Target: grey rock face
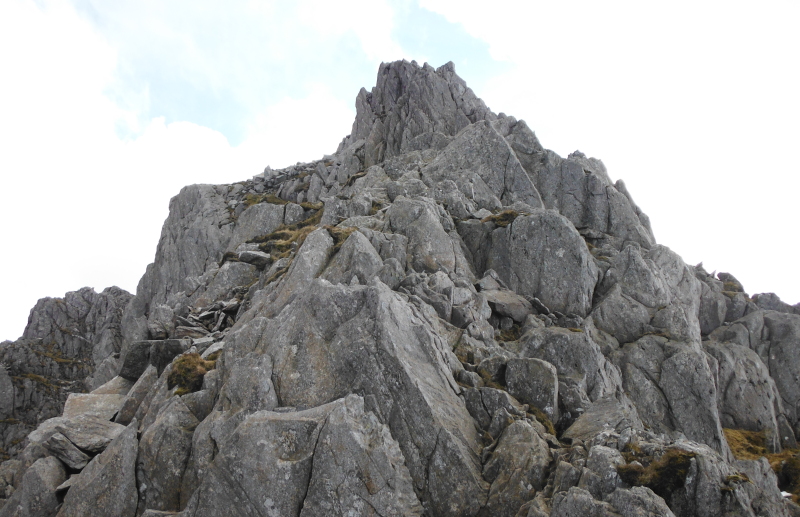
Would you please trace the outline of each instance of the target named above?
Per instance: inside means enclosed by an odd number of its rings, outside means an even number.
[[[506,364],[506,371],[505,376],[508,392],[522,402],[537,407],[542,411],[554,422],[558,422],[558,384],[557,369],[549,363],[538,359],[528,358],[510,359]]]
[[[89,515],[101,517],[133,517],[136,513],[136,507],[138,498],[135,471],[139,443],[136,431],[137,425],[135,422],[114,439],[105,451],[93,459],[80,474],[70,487],[57,517],[79,517]]]
[[[56,494],[56,489],[66,478],[66,472],[60,461],[53,457],[40,458],[31,465],[25,474],[18,489],[0,511],[0,517],[51,517],[55,515],[59,504]]]
[[[300,516],[363,515],[421,515],[422,508],[413,490],[413,485],[398,444],[392,437],[387,426],[381,424],[373,413],[365,413],[362,398],[350,395],[330,413],[320,432],[308,488]]]
[[[454,66],[449,63],[435,70],[426,64],[422,69],[417,64],[404,61],[380,65],[376,87],[369,93],[362,88],[356,101],[356,115],[349,141],[365,140],[364,157],[366,168],[413,148],[416,144],[412,140],[425,133],[437,132],[447,136],[452,136],[471,123],[485,119],[492,120],[494,116],[455,73]]]
[[[317,279],[283,311],[280,317],[264,323],[263,331],[246,332],[244,328],[227,340],[226,357],[243,357],[252,352],[271,355],[273,362],[273,380],[280,405],[301,408],[315,407],[357,391],[375,401],[375,409],[400,444],[417,491],[423,501],[445,516],[453,513],[476,514],[485,490],[477,466],[477,437],[472,420],[456,394],[456,385],[450,372],[455,360],[447,345],[429,326],[424,315],[380,283],[373,287],[335,286]],[[241,374],[236,370],[227,371],[223,364],[223,371],[229,382]],[[460,465],[457,475],[444,466],[453,464]],[[415,404],[405,404],[404,400],[417,400]]]
[[[629,245],[611,259],[611,266],[606,272],[597,293],[602,297],[592,311],[592,316],[598,328],[609,333],[622,343],[632,342],[650,332],[661,332],[676,340],[699,341],[701,331],[698,316],[700,309],[703,284],[696,278],[692,269],[685,265],[679,256],[664,246],[658,245],[649,250],[642,250],[638,245]]]
[[[531,357],[540,359],[553,365],[560,375],[571,377],[577,381],[579,386],[593,401],[616,393],[622,385],[619,372],[615,366],[607,361],[589,334],[581,330],[577,332],[557,327],[532,329],[520,339],[522,357]]]
[[[69,393],[90,391],[114,377],[98,370],[102,363],[119,352],[122,345],[120,326],[123,310],[132,298],[130,294],[116,287],[111,287],[98,294],[91,287],[68,293],[62,298],[43,298],[31,311],[29,322],[22,337],[17,341],[0,343],[0,361],[5,367],[0,375],[0,448],[12,455],[16,454],[24,437],[41,422],[60,414]]]
[[[584,316],[590,311],[595,286],[598,280],[598,272],[584,240],[567,219],[552,211],[540,210],[528,215],[521,215],[505,228],[500,228],[491,232],[491,251],[486,263],[487,268],[494,269],[509,288],[523,295],[535,296],[552,310]]]
[[[490,123],[484,121],[471,125],[459,133],[452,142],[438,155],[436,159],[422,170],[423,181],[428,185],[450,180],[455,182],[459,195],[455,199],[461,199],[471,211],[482,208],[491,210],[520,201],[534,208],[543,208],[541,197],[511,148]]]
[[[720,327],[711,336],[715,341],[735,343],[749,348],[758,354],[762,362],[769,370],[769,375],[773,379],[781,397],[786,417],[797,435],[798,425],[798,405],[800,401],[800,368],[797,361],[797,349],[795,345],[800,339],[800,316],[773,311],[758,311],[749,314],[727,326]]]
[[[735,460],[722,426],[764,432],[770,451],[795,447],[800,424],[799,309],[767,293],[750,298],[732,274],[711,275],[655,242],[648,220],[620,180],[613,184],[602,162],[576,151],[564,159],[543,147],[524,121],[491,113],[447,64],[439,69],[401,62],[382,65],[375,89],[359,93],[353,131],[333,154],[230,185],[186,187],[173,201],[156,254],[134,297],[113,288],[98,294],[86,289],[37,304],[24,338],[0,346],[0,455],[17,455],[0,466],[0,515],[282,516],[287,515],[591,517],[790,516],[800,509],[780,495],[790,480],[775,476],[767,460]],[[676,457],[681,465],[658,470],[647,480],[619,467],[638,461],[644,470]]]
[[[137,288],[137,294],[124,314],[122,326],[126,342],[147,339],[147,316],[151,307],[168,302],[169,296],[183,292],[192,293],[198,286],[195,279],[219,262],[232,237],[234,225],[226,203],[227,186],[193,185],[185,188],[170,201],[170,213],[164,224],[153,264],[148,267]],[[121,354],[124,360],[126,349]]]
[[[785,413],[780,395],[774,381],[770,376],[767,368],[756,353],[748,348],[739,345],[729,344],[712,344],[705,346],[706,351],[716,359],[717,367],[715,374],[719,388],[717,395],[720,416],[722,427],[755,431],[766,430],[767,444],[772,451],[777,452],[784,448],[797,448],[793,430],[786,425]]]
[[[148,427],[141,437],[136,465],[136,477],[139,488],[138,513],[148,509],[171,511],[180,511],[181,482],[191,450],[192,434],[199,422],[179,397],[175,397],[160,410],[154,423]]]
[[[333,258],[321,276],[332,283],[349,283],[355,275],[361,284],[367,284],[378,272],[384,265],[379,255],[368,239],[361,232],[355,231],[346,240],[339,251]]]
[[[514,516],[523,503],[532,498],[538,490],[544,488],[551,458],[550,450],[547,444],[531,425],[523,421],[516,421],[506,428],[501,435],[489,461],[485,465],[483,471],[484,478],[491,483],[488,501],[482,511],[482,515],[503,516]]]
[[[465,276],[471,276],[471,272],[467,261],[458,243],[451,238],[442,226],[441,215],[434,202],[427,200],[413,200],[401,197],[396,199],[386,214],[387,220],[387,229],[405,236],[408,240],[407,251],[409,260],[405,266],[413,271],[434,273],[440,270],[447,272],[453,271]]]
[[[625,346],[612,357],[622,373],[623,386],[636,406],[643,422],[652,428],[661,432],[680,431],[693,440],[707,444],[719,452],[727,454],[727,443],[722,432],[722,427],[716,402],[717,390],[714,377],[706,355],[691,346],[680,343],[671,342],[662,337],[648,336]]]

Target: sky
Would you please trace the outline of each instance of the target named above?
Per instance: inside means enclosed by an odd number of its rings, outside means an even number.
[[[734,274],[750,293],[775,292],[787,303],[800,303],[800,275],[794,274],[798,244],[795,225],[800,169],[796,156],[800,137],[800,39],[800,3],[793,0],[753,2],[530,1],[370,0],[339,1],[175,0],[3,0],[0,4],[0,204],[2,247],[0,262],[0,340],[20,337],[35,301],[90,286],[99,291],[114,284],[133,293],[146,265],[152,261],[170,198],[188,183],[235,183],[260,173],[266,165],[277,168],[331,154],[353,125],[355,97],[361,87],[373,87],[379,63],[402,59],[439,66],[452,60],[459,74],[492,110],[525,120],[545,146],[565,156],[576,149],[603,160],[613,180],[623,179],[637,204],[650,216],[656,239],[680,254],[687,263]]]

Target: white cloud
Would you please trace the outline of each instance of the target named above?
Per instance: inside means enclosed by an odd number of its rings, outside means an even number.
[[[440,13],[488,43],[492,55],[514,65],[509,72],[492,78],[480,94],[494,110],[524,118],[546,146],[564,155],[577,148],[604,160],[612,177],[624,179],[638,204],[651,216],[657,239],[682,254],[689,263],[704,261],[709,271],[717,268],[735,273],[750,292],[774,291],[791,303],[800,301],[800,279],[791,274],[799,246],[793,240],[794,194],[800,186],[800,169],[790,155],[800,139],[800,97],[800,70],[797,66],[800,35],[793,26],[800,15],[800,4],[776,1],[753,4],[722,2],[671,2],[663,4],[627,2],[498,2],[495,9],[481,9],[476,1],[422,0],[422,6]]]
[[[363,50],[369,58],[377,63],[403,58],[404,52],[391,37],[394,13],[392,6],[386,0],[349,0],[336,2],[313,0],[302,0],[297,2],[299,19],[321,34],[342,36],[351,30],[358,39]]]

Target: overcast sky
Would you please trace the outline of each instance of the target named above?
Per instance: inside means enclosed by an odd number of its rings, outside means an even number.
[[[624,179],[636,202],[649,214],[657,240],[680,253],[688,263],[735,274],[750,293],[775,292],[787,303],[800,302],[800,276],[796,272],[800,123],[800,3],[795,1],[725,2],[567,2],[472,2],[463,0],[275,1],[144,0],[0,1],[0,206],[3,221],[0,260],[0,339],[17,339],[36,300],[89,286],[99,291],[114,284],[132,292],[154,254],[170,197],[190,183],[227,183],[248,179],[269,165],[276,168],[332,153],[351,127],[357,90],[373,87],[379,62],[406,58],[437,67],[452,59],[457,71],[492,110],[526,120],[544,146],[564,155],[577,149],[603,160],[613,179]]]

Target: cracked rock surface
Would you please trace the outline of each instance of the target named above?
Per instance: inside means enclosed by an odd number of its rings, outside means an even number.
[[[564,158],[544,148],[526,122],[492,112],[456,74],[452,62],[438,68],[406,61],[381,64],[374,89],[357,93],[354,127],[333,154],[233,184],[185,186],[172,200],[153,261],[144,272],[135,296],[113,287],[99,293],[88,288],[38,302],[21,339],[0,344],[0,516],[270,516],[583,517],[798,516],[800,507],[781,491],[800,497],[800,307],[788,305],[770,293],[749,296],[733,275],[690,266],[654,237],[649,220],[621,181],[612,182],[602,162],[577,151]]]

